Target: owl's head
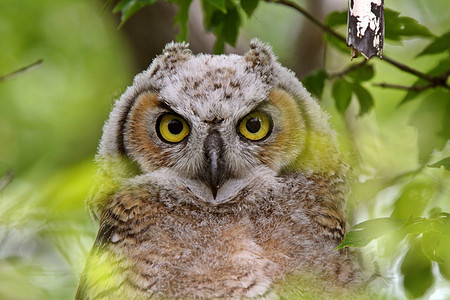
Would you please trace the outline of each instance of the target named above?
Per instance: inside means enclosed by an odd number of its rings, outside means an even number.
[[[234,55],[193,55],[185,43],[170,43],[165,47],[163,54],[154,59],[149,68],[135,77],[134,82],[116,103],[105,126],[98,157],[105,167],[103,171],[118,182],[137,174],[129,171],[126,161],[133,161],[138,167],[137,175],[174,182],[183,189],[192,192],[198,201],[210,205],[217,205],[229,202],[245,189],[252,187],[264,190],[266,181],[276,181],[278,177],[300,172],[334,174],[340,167],[340,160],[334,131],[330,128],[327,115],[290,71],[279,64],[270,47],[255,39],[250,42],[250,49],[244,56]]]

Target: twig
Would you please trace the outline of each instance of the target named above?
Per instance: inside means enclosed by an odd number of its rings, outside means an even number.
[[[436,87],[432,84],[425,85],[411,86],[406,86],[394,84],[382,83],[375,83],[372,85],[378,86],[384,88],[400,89],[402,90],[415,91],[417,92]]]
[[[434,77],[430,75],[424,73],[414,69],[404,64],[403,64],[383,55],[383,60],[387,62],[401,70],[405,72],[407,72],[416,76],[424,79],[430,82],[432,82],[434,81]]]
[[[346,38],[342,35],[333,30],[332,28],[324,24],[312,15],[302,7],[298,4],[292,1],[288,0],[265,0],[266,2],[279,4],[287,6],[292,8],[296,10],[302,14],[313,23],[319,27],[324,31],[332,35],[342,42],[346,43]],[[445,76],[445,80],[442,80],[443,76],[448,73],[448,71],[441,76],[432,76],[412,68],[406,65],[396,61],[384,55],[382,60],[390,64],[403,71],[424,79],[428,81],[433,84],[433,87],[439,86],[443,86],[447,88],[446,80],[449,75]]]
[[[338,39],[345,43],[346,43],[346,38],[341,35],[333,30],[333,29],[322,23],[316,18],[312,15],[306,10],[302,7],[296,3],[288,0],[265,0],[266,2],[270,2],[280,4],[291,7],[292,8],[298,11],[302,14],[313,23],[319,27],[324,31],[334,36]]]
[[[0,192],[11,182],[15,175],[13,171],[11,170],[10,170],[1,178],[0,179]]]
[[[368,60],[363,60],[363,61],[357,64],[354,64],[340,72],[329,74],[328,77],[330,79],[344,76],[345,75],[366,65],[367,61]]]
[[[36,67],[42,63],[44,59],[40,59],[35,62],[10,73],[0,76],[0,82],[10,79],[21,74],[22,73],[26,72]]]

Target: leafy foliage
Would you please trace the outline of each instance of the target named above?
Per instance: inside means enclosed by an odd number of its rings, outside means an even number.
[[[433,42],[430,43],[423,51],[418,54],[418,56],[426,55],[437,54],[444,52],[449,52],[450,50],[450,32],[448,32],[439,37],[436,37]]]
[[[446,169],[444,170],[450,171],[450,157],[447,157],[439,161],[428,166],[432,168],[438,168],[443,167]]]
[[[121,12],[121,22],[119,26],[119,27],[123,25],[125,22],[127,20],[138,11],[142,8],[153,4],[157,1],[155,0],[122,0],[116,5],[115,6],[113,10],[114,13]]]
[[[204,16],[204,23],[207,30],[214,33],[217,39],[214,48],[214,53],[224,53],[225,43],[235,46],[244,15],[250,18],[260,2],[257,0],[201,0]],[[180,30],[177,36],[178,41],[188,41],[188,22],[189,10],[192,0],[167,0],[169,2],[177,5],[179,9],[174,21],[179,27]],[[142,7],[154,4],[157,0],[122,0],[114,6],[113,13],[121,12],[121,25],[125,22]],[[113,0],[107,2],[111,4]]]
[[[399,12],[386,8],[385,11],[385,27],[386,29],[385,34],[385,38],[389,40],[397,41],[401,41],[404,37],[415,37],[413,36],[422,37],[432,37],[433,35],[428,28],[424,26],[419,24],[417,20],[409,17],[401,16]]]
[[[325,81],[327,77],[328,76],[324,70],[319,70],[311,74],[305,78],[304,77],[303,83],[306,89],[312,93],[315,97],[320,98],[322,97],[323,90],[325,85]]]

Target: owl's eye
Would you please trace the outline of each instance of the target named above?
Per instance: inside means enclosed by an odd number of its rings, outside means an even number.
[[[248,115],[241,120],[238,128],[240,133],[246,138],[253,141],[258,141],[263,139],[269,135],[272,128],[272,124],[271,120],[269,116],[261,112],[253,112]]]
[[[190,132],[189,127],[187,123],[184,119],[177,115],[168,113],[170,114],[165,114],[159,117],[156,124],[156,129],[159,136],[163,141],[171,143],[177,143],[183,140]]]

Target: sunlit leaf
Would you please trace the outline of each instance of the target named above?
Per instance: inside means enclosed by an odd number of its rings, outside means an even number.
[[[350,83],[343,78],[339,78],[333,83],[332,90],[332,95],[334,99],[337,110],[341,113],[344,113],[350,103],[352,95],[352,89]]]
[[[360,223],[354,226],[351,231],[347,233],[344,239],[340,245],[335,249],[339,249],[347,247],[363,247],[373,240],[378,238],[388,233],[392,232],[401,228],[407,221],[406,219],[382,218],[377,218]]]
[[[396,41],[400,41],[404,37],[411,37],[415,36],[422,37],[432,37],[433,35],[428,28],[424,26],[419,24],[418,21],[412,18],[403,16],[399,16],[400,13],[385,7],[385,13],[384,17],[385,21],[385,38]]]
[[[394,204],[394,209],[391,215],[392,218],[399,218],[418,217],[422,215],[425,208],[431,200],[436,190],[436,185],[431,179],[427,178],[419,177],[405,185],[402,189],[400,194]]]
[[[305,77],[302,81],[303,84],[308,91],[318,98],[321,98],[323,91],[325,83],[325,79],[327,78],[327,73],[323,70],[319,70]]]
[[[409,296],[416,298],[423,296],[432,285],[434,281],[432,270],[431,261],[423,254],[419,241],[414,241],[405,256],[402,262],[400,270],[404,277],[403,280],[403,286]]]
[[[250,17],[251,17],[257,6],[258,6],[259,0],[241,0],[241,6],[249,18]]]
[[[431,43],[421,52],[416,56],[419,56],[440,53],[446,51],[450,51],[450,32],[448,32],[443,35],[439,37],[438,37]]]
[[[360,107],[359,116],[361,116],[368,112],[373,107],[374,103],[373,98],[369,91],[363,87],[363,86],[358,83],[353,83],[355,84],[352,84],[353,91],[357,97],[358,101]]]
[[[415,111],[411,117],[410,124],[417,128],[418,132],[419,160],[425,163],[429,161],[429,158],[433,151],[443,149],[450,137],[450,112],[450,92],[443,90],[435,90],[426,97]]]
[[[402,231],[407,234],[414,234],[419,235],[424,233],[435,232],[445,235],[450,235],[450,219],[448,216],[444,215],[436,218],[422,218],[424,217],[416,218],[409,218],[408,222],[402,227]]]
[[[443,259],[443,263],[439,263],[439,268],[441,275],[445,278],[450,281],[450,235],[441,235],[439,246],[437,250],[437,255]]]
[[[435,163],[428,165],[428,167],[435,168],[439,168],[444,167],[445,170],[450,171],[450,157],[447,157]]]
[[[431,260],[442,264],[444,261],[437,253],[439,246],[441,238],[441,233],[431,231],[433,232],[427,232],[423,233],[421,241],[421,245],[423,253]]]

